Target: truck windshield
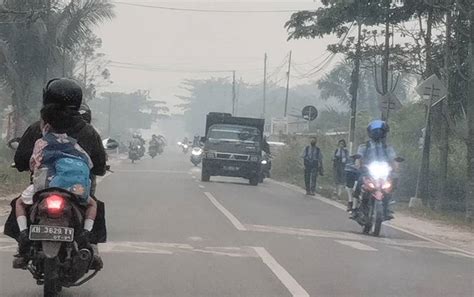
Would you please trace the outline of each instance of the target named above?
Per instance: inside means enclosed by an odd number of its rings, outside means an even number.
[[[244,126],[234,125],[227,125],[217,124],[219,125],[214,125],[210,127],[209,133],[208,137],[210,141],[221,141],[236,142],[255,143],[260,141],[260,137],[259,132],[257,128]]]

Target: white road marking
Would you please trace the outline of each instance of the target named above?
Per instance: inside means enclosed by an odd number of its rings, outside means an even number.
[[[192,179],[196,179],[196,176],[192,175]]]
[[[467,253],[463,253],[455,251],[439,251],[440,253],[452,256],[462,257],[466,257],[469,258],[474,259],[474,256],[466,254]]]
[[[255,258],[257,256],[252,248],[248,247],[194,247],[188,244],[174,243],[141,242],[109,242],[107,243],[99,244],[99,251],[101,254],[116,253],[141,254],[171,255],[184,254],[200,254],[231,257],[250,258]],[[14,253],[18,247],[14,240],[3,241],[2,239],[0,246],[0,252]]]
[[[156,173],[173,174],[185,174],[189,172],[185,171],[167,170],[116,170],[113,172],[122,173]]]
[[[278,226],[258,225],[245,224],[247,231],[258,232],[264,232],[290,235],[297,236],[315,237],[335,239],[345,240],[360,241],[372,242],[386,244],[389,246],[396,246],[420,248],[437,249],[442,249],[442,246],[426,241],[399,239],[380,238],[348,232],[333,231],[312,229],[308,229]]]
[[[199,185],[198,184],[199,188],[204,189],[206,187],[203,185]]]
[[[389,246],[390,248],[404,252],[412,252],[414,251],[403,247],[397,246]]]
[[[242,231],[247,231],[247,230],[241,222],[231,213],[223,206],[220,204],[212,194],[208,192],[203,192],[206,196],[217,209],[232,223],[237,230]]]
[[[378,250],[374,248],[356,241],[352,241],[336,240],[336,242],[340,243],[340,244],[348,246],[353,248],[356,249],[364,251],[378,251]]]
[[[445,248],[457,251],[474,257],[474,253],[465,250],[461,248],[458,248],[445,243],[439,241],[408,230],[402,227],[396,226],[389,222],[384,222],[384,225],[389,226],[389,227],[403,232],[419,238],[441,246]],[[313,198],[320,201],[333,206],[341,210],[346,211],[346,206],[336,201],[332,200],[317,195]],[[267,180],[272,183],[273,183],[300,193],[306,193],[302,189],[294,185],[269,179]]]
[[[253,247],[253,248],[257,254],[267,266],[288,290],[292,296],[297,297],[308,297],[310,296],[304,288],[292,277],[288,271],[277,262],[265,248],[261,247]]]
[[[1,225],[0,228],[0,233],[2,233],[3,235],[4,229],[4,225]]]

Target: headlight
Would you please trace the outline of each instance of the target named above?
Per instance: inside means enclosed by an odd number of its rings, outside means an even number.
[[[202,150],[200,149],[198,150],[194,150],[192,151],[192,155],[194,155],[198,156],[202,154]]]
[[[370,173],[371,177],[377,180],[380,179],[387,179],[390,173],[391,169],[391,168],[387,162],[381,162],[375,161],[377,162],[373,162],[368,165],[369,175]]]
[[[182,146],[186,149],[188,148],[188,145],[184,144],[186,145]]]
[[[261,163],[262,165],[266,165],[267,163],[267,161],[266,160],[262,160]]]
[[[254,162],[258,161],[258,156],[251,156],[250,159],[250,161]]]
[[[388,181],[387,181],[383,184],[382,189],[385,190],[389,190],[392,186],[392,184]]]

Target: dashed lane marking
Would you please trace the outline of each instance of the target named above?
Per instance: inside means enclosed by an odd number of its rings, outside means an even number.
[[[243,224],[231,213],[223,206],[222,206],[210,192],[203,192],[206,196],[215,207],[230,221],[237,230],[242,231],[247,231],[247,230]]]
[[[391,246],[396,246],[418,248],[440,249],[444,249],[443,247],[432,242],[416,240],[395,239],[375,237],[359,234],[347,232],[334,231],[310,229],[295,228],[278,226],[254,225],[245,224],[247,231],[260,232],[264,232],[297,236],[326,238],[343,240],[362,241],[380,244],[385,244]]]
[[[126,170],[122,169],[120,170],[116,170],[113,172],[120,173],[149,173],[166,174],[186,174],[189,172],[185,171],[167,170]]]
[[[447,255],[459,257],[466,257],[472,259],[474,259],[474,256],[468,254],[455,251],[438,251],[441,253]]]
[[[412,252],[414,251],[403,247],[397,246],[388,246],[392,249],[398,250],[404,252]]]
[[[378,251],[378,250],[372,247],[361,243],[356,241],[352,241],[336,240],[336,242],[341,243],[339,244],[345,245],[358,250],[367,251]]]
[[[236,258],[254,258],[258,257],[253,248],[247,247],[194,247],[188,244],[178,243],[138,242],[109,242],[107,243],[99,244],[99,251],[101,254],[112,253],[148,254],[165,255],[190,254],[202,254],[218,256],[224,256]],[[0,238],[0,252],[6,252],[13,253],[17,250],[17,245],[15,241],[7,238]]]
[[[200,185],[198,185],[199,188],[204,189],[205,187],[206,186]]]
[[[284,267],[279,264],[265,248],[261,247],[253,247],[258,256],[262,259],[263,263],[267,266],[288,290],[292,296],[297,297],[309,297],[308,293],[291,275]]]
[[[414,236],[434,244],[444,247],[444,248],[454,250],[467,255],[474,257],[474,253],[442,242],[409,230],[403,227],[395,225],[397,223],[388,222],[384,222],[384,225],[388,226],[392,228]],[[313,198],[325,203],[333,206],[339,209],[345,211],[347,207],[336,201],[331,200],[318,195]],[[272,183],[277,184],[285,188],[301,193],[306,193],[302,189],[294,185],[269,179],[267,180]]]

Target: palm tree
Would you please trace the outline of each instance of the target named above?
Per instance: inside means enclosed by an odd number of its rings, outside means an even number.
[[[71,0],[66,4],[58,0],[7,0],[0,11],[2,19],[0,27],[0,77],[10,89],[14,111],[15,130],[18,134],[22,129],[22,121],[27,121],[36,116],[40,102],[42,86],[51,77],[60,76],[64,73],[65,61],[71,57],[71,53],[92,33],[90,28],[114,17],[113,6],[109,0]]]

